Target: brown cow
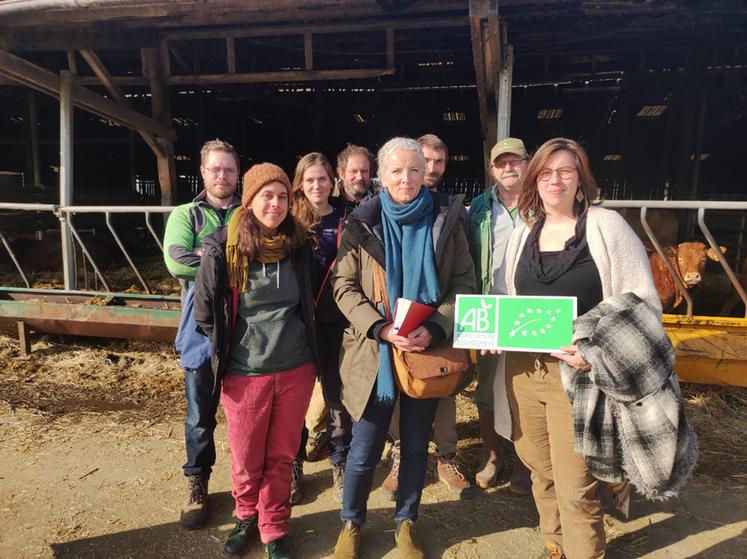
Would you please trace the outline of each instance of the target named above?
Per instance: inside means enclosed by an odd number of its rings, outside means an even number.
[[[675,247],[671,246],[663,249],[670,263],[688,290],[700,284],[702,279],[702,273],[705,267],[706,257],[716,262],[719,258],[714,250],[699,242],[684,242]],[[662,304],[663,313],[670,312],[680,305],[684,298],[679,286],[669,273],[660,255],[652,249],[647,249],[649,253],[649,262],[656,288]],[[726,252],[725,247],[719,247],[722,253]]]

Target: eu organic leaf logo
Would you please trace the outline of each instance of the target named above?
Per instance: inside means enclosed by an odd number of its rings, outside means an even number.
[[[558,318],[562,313],[562,308],[542,310],[544,309],[527,307],[524,311],[519,313],[513,324],[513,327],[509,333],[509,336],[514,337],[518,335],[523,336],[534,336],[543,335],[549,332]]]

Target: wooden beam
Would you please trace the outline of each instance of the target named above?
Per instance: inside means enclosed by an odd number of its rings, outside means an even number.
[[[30,331],[27,323],[23,321],[17,321],[18,336],[19,342],[19,346],[21,354],[25,356],[29,355],[31,351],[30,335]]]
[[[236,74],[236,63],[235,42],[235,38],[229,35],[226,39],[226,50],[227,72],[230,74]]]
[[[107,118],[125,126],[137,130],[144,130],[163,138],[176,139],[176,134],[173,129],[133,110],[128,109],[81,86],[76,83],[73,87],[73,94],[74,104],[80,108]],[[60,96],[60,78],[54,74],[13,54],[0,50],[0,75],[21,84],[57,98]]]
[[[75,56],[75,50],[67,50],[66,54],[68,63],[68,69],[73,75],[77,75],[77,66]]]
[[[171,122],[171,116],[168,85],[168,76],[164,71],[165,62],[163,58],[168,52],[167,48],[162,45],[161,47],[142,49],[141,54],[143,71],[150,84],[151,94],[151,111],[154,119],[164,124]],[[176,200],[177,178],[175,166],[174,149],[173,141],[169,139],[159,139],[159,145],[161,149],[161,154],[157,156],[157,166],[162,205],[174,205]]]
[[[483,42],[484,38],[482,20],[480,16],[482,12],[482,2],[478,0],[470,0],[470,30],[477,92],[483,150],[484,166],[487,184],[491,183],[488,168],[490,163],[489,155],[492,144],[490,144],[489,116],[487,99],[486,70]]]
[[[110,74],[94,51],[87,49],[80,50],[81,55],[113,98],[121,105],[125,108],[132,109],[131,104],[117,84],[113,80]],[[157,157],[164,155],[155,137],[149,132],[142,130],[137,130],[145,142]]]
[[[313,36],[311,32],[304,32],[304,48],[305,70],[308,71],[313,71]]]
[[[337,24],[305,24],[272,26],[266,25],[250,27],[246,25],[195,31],[176,31],[165,33],[163,37],[169,40],[186,40],[220,38],[228,34],[236,38],[285,36],[304,33],[323,34],[352,33],[370,31],[380,31],[388,28],[397,29],[427,29],[464,27],[469,24],[468,17],[456,17],[434,17],[402,19],[387,19],[368,22]]]

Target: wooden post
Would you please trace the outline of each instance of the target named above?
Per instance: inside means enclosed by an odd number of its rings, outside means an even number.
[[[19,343],[19,347],[22,355],[27,356],[31,353],[30,332],[28,326],[25,322],[21,321],[17,321],[18,335]]]
[[[167,48],[162,44],[161,48],[144,48],[141,52],[144,76],[149,80],[151,92],[151,111],[154,119],[166,126],[171,126],[171,117],[168,86],[168,75],[164,73],[166,62],[162,59],[169,54]],[[157,156],[157,165],[162,205],[174,205],[176,201],[177,178],[175,166],[173,141],[162,138],[157,139],[162,154]]]
[[[232,74],[236,74],[236,65],[235,42],[235,38],[229,35],[226,39],[227,73]]]
[[[60,156],[59,179],[59,202],[61,206],[70,206],[73,202],[73,115],[74,111],[73,102],[73,76],[68,70],[62,70],[60,74]],[[63,273],[65,290],[75,290],[73,240],[72,233],[68,223],[69,215],[63,214],[60,222],[61,226],[61,239],[63,263]]]
[[[304,32],[304,48],[305,66],[305,70],[309,71],[313,70],[313,37],[311,32]]]
[[[511,122],[512,86],[513,65],[514,61],[513,50],[513,45],[506,45],[504,62],[500,71],[499,88],[497,115],[497,136],[496,140],[499,141],[510,136]]]

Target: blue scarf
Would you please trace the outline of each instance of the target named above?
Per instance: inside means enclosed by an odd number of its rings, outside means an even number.
[[[386,190],[382,190],[380,197],[382,208],[382,219],[385,254],[387,292],[392,313],[397,299],[401,297],[434,306],[440,298],[432,235],[433,215],[433,196],[426,188],[422,187],[420,193],[412,202],[400,205],[395,203]],[[379,348],[379,368],[377,374],[377,403],[389,404],[394,401],[395,393],[392,365],[391,347],[389,343],[381,342]]]

